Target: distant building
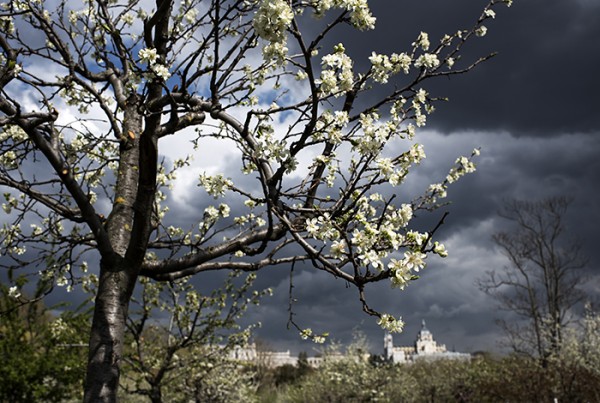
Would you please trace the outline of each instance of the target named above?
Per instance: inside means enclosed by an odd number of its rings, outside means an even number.
[[[386,359],[394,363],[404,363],[413,362],[418,360],[455,359],[467,360],[471,358],[470,354],[465,353],[449,352],[444,344],[438,344],[433,338],[432,334],[427,328],[423,319],[422,327],[417,336],[414,346],[406,346],[394,347],[392,335],[386,332],[384,339],[384,355]]]
[[[438,344],[435,340],[423,320],[422,327],[417,336],[414,346],[403,346],[397,347],[393,345],[393,339],[391,334],[386,333],[384,337],[384,355],[387,360],[396,363],[408,363],[420,360],[453,359],[469,360],[472,355],[463,353],[449,352],[444,344]],[[251,362],[273,368],[285,365],[290,365],[297,366],[298,361],[298,357],[292,356],[290,350],[282,351],[265,351],[258,349],[253,342],[245,346],[238,346],[229,351],[229,358],[236,361]],[[337,361],[343,359],[344,355],[340,353],[314,357],[307,357],[307,364],[316,369],[326,361]]]
[[[268,367],[273,368],[285,365],[290,365],[297,366],[298,360],[298,356],[292,356],[290,350],[282,351],[262,351],[256,348],[256,343],[252,343],[244,347],[237,346],[229,352],[229,358],[236,361],[251,362],[264,365]],[[307,357],[307,362],[310,367],[317,368],[325,361],[336,361],[342,359],[343,355],[338,353],[324,356],[312,357]]]
[[[297,365],[298,358],[291,355],[289,350],[280,352],[268,351],[263,351],[257,350],[256,345],[252,343],[246,346],[235,346],[229,353],[229,358],[233,360],[239,361],[260,363],[265,365],[268,367],[276,367],[288,364],[293,365]]]

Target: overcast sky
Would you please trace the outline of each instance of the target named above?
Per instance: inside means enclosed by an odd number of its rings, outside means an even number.
[[[425,144],[427,158],[416,175],[422,178],[445,172],[456,156],[477,147],[483,149],[477,172],[450,189],[449,198],[454,202],[446,209],[450,214],[441,234],[451,253],[447,259],[431,259],[421,278],[401,293],[384,284],[369,288],[366,293],[375,307],[405,318],[405,333],[395,336],[396,345],[411,345],[424,318],[437,341],[459,351],[497,350],[501,334],[493,321],[498,315],[495,303],[477,289],[474,281],[489,270],[500,268],[507,262],[491,242],[491,234],[508,227],[496,214],[503,200],[512,198],[534,200],[555,196],[567,196],[575,198],[567,217],[568,230],[583,242],[584,252],[589,258],[587,273],[591,275],[587,291],[596,294],[600,288],[600,249],[595,246],[600,218],[598,199],[600,180],[600,80],[597,73],[600,60],[600,2],[589,0],[516,0],[511,8],[499,7],[497,19],[487,22],[488,34],[469,47],[467,56],[475,57],[498,51],[497,56],[467,75],[457,76],[430,87],[432,95],[448,96],[451,102],[438,106],[418,140]],[[458,0],[423,0],[417,2],[374,0],[369,2],[378,21],[374,32],[352,36],[354,54],[369,55],[372,50],[383,52],[402,51],[422,29],[433,38],[452,31],[477,18],[486,1]],[[356,326],[368,335],[374,352],[382,351],[383,333],[367,315],[363,314],[354,289],[311,270],[299,270],[295,276],[296,318],[303,326],[332,333],[334,338],[347,342]],[[278,283],[268,282],[275,276],[262,273],[261,284],[274,286],[276,291],[251,318],[263,321],[263,328],[257,333],[275,348],[312,351],[313,345],[298,341],[295,331],[285,331],[289,278],[283,275]]]
[[[600,117],[599,108],[600,80],[597,75],[600,58],[600,2],[596,0],[516,0],[511,8],[498,7],[497,19],[486,21],[489,33],[470,44],[464,57],[473,59],[496,51],[498,55],[468,74],[440,80],[427,88],[431,95],[448,97],[450,102],[437,105],[437,110],[428,120],[428,127],[418,133],[418,140],[426,146],[427,158],[411,176],[406,186],[426,186],[445,175],[457,156],[469,153],[475,147],[482,147],[477,172],[463,179],[449,190],[451,205],[434,214],[429,220],[438,219],[445,210],[450,213],[438,235],[451,254],[445,259],[432,257],[420,280],[414,282],[404,291],[392,290],[387,282],[367,288],[367,296],[373,307],[403,318],[406,323],[405,333],[394,337],[397,345],[411,345],[424,319],[437,341],[459,351],[496,350],[501,334],[493,322],[498,313],[494,302],[478,290],[474,282],[488,271],[500,268],[507,262],[491,242],[492,234],[508,227],[496,214],[505,199],[537,200],[552,196],[568,196],[575,199],[567,217],[569,231],[581,241],[589,262],[586,272],[590,277],[587,291],[596,294],[600,287],[600,251],[594,244],[600,217],[598,198],[600,191]],[[476,20],[487,0],[423,0],[417,1],[371,0],[370,4],[377,19],[376,31],[364,33],[341,32],[332,42],[343,41],[358,64],[374,51],[387,53],[405,51],[421,30],[429,33],[432,39],[468,26]],[[370,338],[373,353],[382,351],[383,332],[375,323],[375,319],[362,313],[356,290],[343,282],[308,267],[299,266],[294,275],[295,318],[300,326],[319,332],[329,332],[334,339],[347,343],[356,327]],[[286,329],[288,311],[289,269],[271,268],[259,273],[258,287],[273,287],[276,294],[246,316],[247,323],[261,321],[263,326],[256,334],[275,349],[313,352],[314,344],[300,340],[296,331]],[[204,160],[209,164],[226,158],[225,149],[211,150]],[[186,145],[174,143],[172,147],[188,150]]]

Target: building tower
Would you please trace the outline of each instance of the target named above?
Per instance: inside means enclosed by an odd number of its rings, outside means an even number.
[[[421,329],[417,336],[417,339],[415,343],[416,350],[416,354],[431,354],[439,352],[437,344],[433,339],[431,332],[426,328],[425,320],[423,320]]]
[[[394,349],[393,344],[393,339],[392,335],[388,332],[385,332],[384,337],[384,355],[385,359],[389,361],[393,360],[393,352]]]

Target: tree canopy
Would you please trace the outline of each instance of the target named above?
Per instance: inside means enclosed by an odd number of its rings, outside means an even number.
[[[433,210],[443,202],[448,185],[476,169],[470,157],[459,157],[447,176],[430,185],[422,196],[406,198],[398,189],[412,168],[426,157],[422,146],[415,141],[417,128],[424,127],[438,100],[423,87],[429,79],[465,73],[490,56],[468,61],[460,57],[465,42],[485,35],[498,3],[511,4],[511,0],[490,0],[473,26],[433,39],[424,31],[390,55],[373,52],[361,70],[343,43],[330,44],[337,31],[347,25],[363,31],[373,29],[376,21],[365,0],[302,1],[270,0],[185,0],[52,2],[16,0],[0,5],[0,184],[4,189],[5,223],[0,233],[4,266],[15,283],[10,287],[11,296],[23,300],[19,287],[32,272],[47,281],[48,291],[55,285],[70,288],[97,284],[85,399],[114,401],[128,304],[140,276],[166,282],[213,270],[257,271],[263,267],[304,262],[356,287],[365,312],[378,317],[378,323],[387,330],[401,331],[403,321],[368,305],[364,286],[382,280],[401,290],[416,278],[430,252],[445,257],[445,247],[433,239],[444,218],[426,232],[410,229],[411,219],[420,211]],[[189,189],[188,208],[182,223],[169,192],[178,172],[195,172],[197,189]],[[218,147],[228,147],[231,171],[219,173],[206,164],[200,172],[192,156],[205,156]],[[190,141],[182,159],[166,159],[167,143],[175,138]],[[299,328],[304,337],[322,338],[309,330]]]

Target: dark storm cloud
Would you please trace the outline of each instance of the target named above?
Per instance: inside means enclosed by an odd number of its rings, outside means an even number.
[[[600,127],[600,116],[595,111],[600,82],[597,78],[597,66],[600,61],[600,49],[597,39],[600,35],[600,7],[596,5],[585,6],[572,1],[543,2],[539,1],[515,2],[514,7],[499,16],[497,21],[490,25],[490,48],[499,52],[497,57],[486,63],[458,83],[454,81],[445,85],[451,92],[460,85],[457,96],[450,95],[452,102],[440,109],[441,119],[448,129],[471,127],[477,129],[507,129],[516,135],[531,134],[542,136],[552,134],[595,131]],[[467,110],[468,116],[461,112]]]
[[[431,122],[431,126],[447,131],[470,129],[485,130],[509,130],[515,135],[533,134],[543,136],[552,134],[595,131],[600,127],[600,114],[596,113],[600,83],[597,77],[597,67],[600,61],[600,3],[591,1],[558,0],[550,2],[542,0],[515,1],[511,8],[496,5],[497,17],[484,22],[489,29],[485,37],[475,39],[465,47],[464,60],[470,61],[493,52],[498,52],[497,56],[466,75],[443,79],[427,87],[433,95],[449,97],[451,102],[440,105]],[[373,11],[377,18],[377,27],[374,32],[354,34],[350,31],[344,34],[352,35],[352,48],[357,56],[365,60],[372,50],[381,52],[406,51],[421,30],[429,33],[432,43],[446,33],[453,33],[459,28],[469,28],[479,15],[487,1],[460,0],[451,2],[440,0],[425,0],[418,2],[388,1],[371,1]]]

